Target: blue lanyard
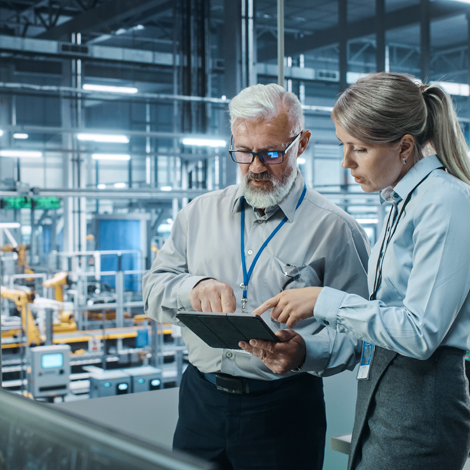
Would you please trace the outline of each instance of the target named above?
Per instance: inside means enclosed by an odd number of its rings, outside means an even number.
[[[248,285],[255,266],[261,254],[271,240],[280,229],[284,225],[288,219],[287,215],[283,219],[272,232],[268,238],[265,241],[257,253],[248,271],[246,267],[244,234],[245,228],[245,200],[243,196],[241,198],[242,207],[241,216],[241,254],[243,273],[243,283],[241,286],[243,290],[242,305],[242,310],[244,311],[246,306]],[[301,204],[305,196],[307,188],[304,184],[304,188],[296,206],[296,211]]]

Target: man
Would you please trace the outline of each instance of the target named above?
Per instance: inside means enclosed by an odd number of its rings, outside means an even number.
[[[230,154],[241,170],[241,184],[198,197],[182,209],[175,221],[170,236],[143,282],[146,314],[159,321],[179,324],[174,315],[181,309],[209,312],[251,311],[284,289],[326,285],[365,296],[367,292],[365,267],[368,255],[368,239],[354,219],[311,189],[307,189],[297,166],[297,159],[307,147],[312,132],[303,129],[302,108],[297,98],[276,84],[250,86],[234,98],[230,105],[232,137]],[[302,321],[292,331],[272,321],[268,312],[263,317],[281,339],[265,353],[255,352],[264,360],[243,350],[212,349],[187,328],[181,328],[191,363],[183,375],[180,391],[179,419],[174,438],[174,447],[217,463],[224,469],[322,469],[326,427],[322,380],[319,375],[330,375],[355,366],[360,348],[355,340],[323,327],[313,319]]]

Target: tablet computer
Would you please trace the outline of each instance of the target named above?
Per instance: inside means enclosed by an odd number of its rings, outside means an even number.
[[[271,341],[278,342],[279,338],[275,334],[260,316],[247,313],[223,313],[205,312],[181,311],[177,313],[176,318],[189,328],[207,344],[211,347],[216,348],[241,349],[238,344],[241,340],[247,342],[252,339],[266,340]]]

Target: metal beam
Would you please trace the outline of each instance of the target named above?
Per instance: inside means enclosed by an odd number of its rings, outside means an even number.
[[[215,104],[228,104],[230,100],[218,98],[199,96],[176,95],[156,93],[138,93],[126,95],[121,93],[107,92],[99,92],[72,87],[48,85],[41,85],[18,83],[0,82],[0,89],[9,90],[15,93],[20,92],[37,92],[40,94],[46,94],[48,93],[64,95],[84,95],[79,97],[81,99],[91,99],[103,101],[120,98],[121,101],[140,100],[160,100],[177,101],[200,102],[205,102]]]
[[[32,198],[43,197],[56,197],[60,198],[79,197],[107,199],[135,199],[154,200],[170,202],[175,198],[187,197],[192,199],[208,192],[208,190],[197,189],[164,191],[148,188],[144,189],[116,190],[111,190],[75,189],[59,188],[55,189],[49,188],[42,189],[38,188],[34,188],[34,192],[27,194],[21,193],[22,197],[28,197]],[[4,191],[0,190],[0,197],[16,197],[20,196],[19,192],[13,191]]]
[[[59,40],[65,38],[67,41],[72,33],[83,33],[91,31],[111,31],[121,26],[124,21],[137,15],[144,15],[153,9],[153,16],[158,12],[165,11],[173,7],[173,2],[165,0],[111,0],[93,9],[78,15],[67,21],[37,36],[37,38],[44,39],[52,39]]]
[[[166,53],[126,48],[90,45],[76,46],[70,43],[66,43],[50,40],[14,37],[0,35],[0,51],[15,52],[36,55],[42,55],[59,56],[63,58],[74,59],[122,62],[128,62],[149,65],[158,65],[172,67],[174,59],[172,53]]]
[[[346,30],[342,32],[339,25],[319,31],[315,34],[296,39],[291,38],[285,43],[285,56],[292,56],[312,50],[338,44],[341,34],[345,34],[348,40],[354,39],[376,34],[376,23],[369,18],[348,24]],[[387,30],[419,24],[421,20],[421,5],[420,4],[407,7],[385,14],[385,29]],[[438,0],[430,3],[429,7],[430,13],[430,20],[433,20],[465,14],[470,12],[470,6],[459,2],[455,2]],[[273,45],[260,50],[258,53],[258,62],[265,62],[276,58],[277,54],[277,46]]]

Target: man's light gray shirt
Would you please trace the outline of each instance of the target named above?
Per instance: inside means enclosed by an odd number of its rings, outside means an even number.
[[[211,348],[175,319],[178,309],[192,310],[189,295],[194,286],[201,280],[210,277],[232,286],[237,302],[237,311],[241,311],[241,305],[243,276],[241,258],[241,188],[237,185],[198,197],[180,211],[173,225],[171,235],[160,251],[151,269],[142,280],[146,315],[158,321],[180,325],[191,363],[204,373],[221,372],[237,376],[269,380],[282,377],[268,369],[260,359],[243,351]],[[296,206],[304,187],[303,176],[299,173],[289,194],[279,205],[267,208],[264,217],[245,202],[245,257],[248,271],[259,249],[285,215],[288,219],[263,251],[253,271],[248,288],[246,311],[250,312],[281,291],[282,287],[291,276],[296,278],[287,288],[328,285],[334,288],[362,295],[367,295],[366,269],[369,246],[367,236],[355,220],[314,190],[309,188],[302,203],[296,211]],[[347,368],[353,369],[358,360],[360,345],[356,339],[333,331],[312,318],[299,322],[294,329],[305,339],[307,350],[306,360],[302,369],[322,375],[331,375]],[[285,327],[271,319],[268,311],[262,317],[274,330]]]
[[[382,280],[377,293],[377,300],[369,301],[364,298],[331,289],[323,289],[318,299],[314,312],[317,319],[339,332],[346,332],[356,337],[407,356],[419,359],[427,359],[441,344],[469,351],[470,317],[470,190],[469,186],[444,171],[437,157],[433,155],[423,159],[413,166],[392,191],[383,191],[381,196],[390,197],[399,212],[408,195],[413,193],[386,251],[383,262]],[[372,251],[369,263],[369,291],[373,290],[377,263],[384,234],[385,226],[377,244]],[[423,182],[412,192],[414,187],[424,178]]]

